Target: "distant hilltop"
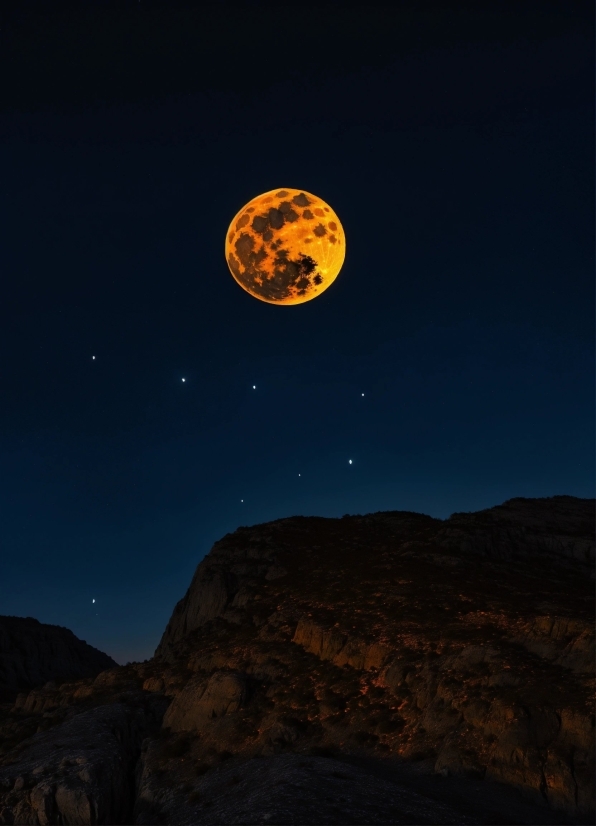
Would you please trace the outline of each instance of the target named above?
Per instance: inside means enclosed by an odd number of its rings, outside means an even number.
[[[100,672],[117,664],[112,658],[76,637],[71,630],[60,626],[40,623],[37,619],[30,617],[0,616],[0,701],[13,700],[18,692],[28,691],[48,681],[74,679],[95,676]]]

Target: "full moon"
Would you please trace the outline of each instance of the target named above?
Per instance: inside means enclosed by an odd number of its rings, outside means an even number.
[[[254,297],[267,303],[288,305],[304,303],[318,296],[330,286],[339,274],[345,258],[345,235],[338,217],[328,204],[313,194],[301,190],[287,188],[268,191],[254,198],[239,211],[231,222],[226,238],[225,251],[226,259],[232,275],[240,286]]]

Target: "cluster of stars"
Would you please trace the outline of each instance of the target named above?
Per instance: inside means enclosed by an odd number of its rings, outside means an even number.
[[[185,377],[181,377],[181,382],[183,383],[187,382]],[[350,465],[354,464],[352,459],[348,459],[348,464]],[[257,389],[256,385],[252,385],[252,389],[255,390]],[[92,355],[92,360],[96,360],[96,355]],[[363,393],[361,393],[361,397],[363,397],[366,395]],[[240,502],[243,503],[245,499],[241,499]],[[298,473],[298,477],[301,477],[301,473]],[[95,603],[95,599],[92,599],[93,603]]]
[[[186,378],[185,377],[181,377],[181,382],[184,383],[186,382]],[[252,389],[255,390],[257,389],[256,385],[252,385]],[[96,356],[94,354],[92,357],[92,360],[96,360]],[[363,397],[366,395],[363,393],[361,393],[361,397]]]

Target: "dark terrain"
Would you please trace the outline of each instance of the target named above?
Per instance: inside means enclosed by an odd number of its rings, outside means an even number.
[[[514,499],[488,510],[440,520],[410,512],[388,512],[340,518],[294,517],[235,531],[218,542],[198,567],[185,597],[177,604],[152,661],[103,670],[97,677],[54,682],[10,698],[0,707],[0,823],[255,823],[365,823],[542,824],[594,822],[594,501],[560,496],[546,499]]]

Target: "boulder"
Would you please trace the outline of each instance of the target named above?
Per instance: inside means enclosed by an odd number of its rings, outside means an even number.
[[[224,671],[215,671],[206,682],[202,677],[194,677],[171,703],[164,717],[163,726],[170,728],[174,731],[189,730],[201,730],[208,721],[237,711],[246,702],[247,684],[245,676],[239,673]]]

